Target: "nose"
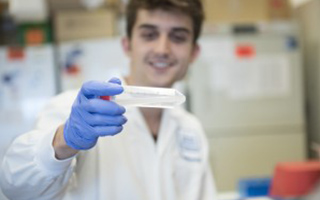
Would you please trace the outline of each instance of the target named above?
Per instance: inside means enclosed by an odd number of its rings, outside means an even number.
[[[170,41],[168,37],[164,35],[163,35],[156,41],[155,48],[155,53],[158,55],[164,56],[168,56],[170,52]]]

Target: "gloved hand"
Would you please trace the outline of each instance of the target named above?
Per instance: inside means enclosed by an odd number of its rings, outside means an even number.
[[[125,111],[125,108],[115,103],[115,102],[103,100],[98,97],[103,96],[111,96],[119,94],[123,92],[123,88],[119,79],[114,78],[107,82],[92,81],[84,83],[72,107],[71,113],[64,127],[64,138],[68,146],[69,146],[77,150],[86,150],[94,147],[99,137],[104,136],[112,136],[122,131],[123,125],[127,120],[123,115]]]

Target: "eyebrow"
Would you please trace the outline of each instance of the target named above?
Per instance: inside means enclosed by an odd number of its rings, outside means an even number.
[[[177,32],[184,32],[188,34],[191,34],[191,31],[189,29],[182,27],[174,27],[172,30],[172,31]],[[150,24],[143,24],[139,26],[139,29],[157,29],[157,26]]]
[[[191,34],[191,31],[189,29],[181,27],[176,27],[178,28],[173,28],[173,31],[176,32],[185,32],[187,34]]]
[[[156,29],[158,28],[154,25],[148,24],[143,24],[139,26],[139,29]]]

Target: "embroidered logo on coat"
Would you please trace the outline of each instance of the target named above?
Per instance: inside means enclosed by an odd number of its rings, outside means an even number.
[[[178,138],[177,138],[180,154],[181,157],[188,161],[199,162],[201,161],[201,141],[198,135],[194,131],[186,129],[180,129],[177,134]]]

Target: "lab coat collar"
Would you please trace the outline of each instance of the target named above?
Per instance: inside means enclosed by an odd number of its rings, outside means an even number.
[[[141,138],[145,138],[145,140],[148,144],[149,145],[153,145],[153,147],[158,155],[160,155],[165,152],[163,151],[165,150],[167,145],[169,145],[171,138],[173,139],[176,128],[177,129],[178,125],[174,117],[169,109],[163,109],[163,113],[162,113],[160,125],[158,134],[157,141],[155,142],[153,137],[141,112],[139,108],[131,107],[127,109],[127,116],[128,120],[131,120],[131,123],[135,123],[135,125],[142,131],[133,132],[135,133],[130,133],[130,137],[133,139]]]

